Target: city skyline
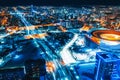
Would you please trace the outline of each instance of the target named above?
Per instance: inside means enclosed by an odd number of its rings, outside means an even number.
[[[90,6],[72,7],[65,6],[60,7],[48,6],[40,6],[30,5],[28,6],[22,6],[0,7],[0,79],[3,80],[92,80],[96,78],[97,80],[101,78],[110,80],[120,79],[120,68],[119,64],[120,60],[120,6]],[[109,72],[109,76],[107,73],[105,72]],[[100,73],[103,72],[103,74]]]
[[[110,0],[112,1],[106,0],[0,0],[0,6],[15,6],[22,5],[20,6],[30,5],[45,6],[67,6],[80,7],[82,5],[114,5],[112,6],[119,5],[119,3],[120,5],[119,0]]]

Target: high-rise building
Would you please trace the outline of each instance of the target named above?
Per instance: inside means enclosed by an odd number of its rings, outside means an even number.
[[[120,67],[119,69],[120,65],[120,59],[117,55],[108,53],[100,52],[99,51],[96,55],[96,59],[95,74],[95,80],[115,80],[120,80],[120,76],[119,78],[120,75],[120,71],[119,73]],[[119,76],[115,79],[115,76],[113,75],[115,75]]]
[[[26,80],[30,79],[31,80],[33,79],[38,80],[45,80],[44,77],[45,79],[46,69],[45,60],[43,59],[39,59],[37,60],[27,60],[25,63],[26,79]]]

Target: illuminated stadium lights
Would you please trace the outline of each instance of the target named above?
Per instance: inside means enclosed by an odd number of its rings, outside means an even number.
[[[102,40],[100,45],[99,46],[100,49],[104,51],[116,53],[120,53],[120,42],[116,41],[110,41]]]
[[[109,34],[105,33],[107,34],[101,34],[100,37],[104,38],[102,39],[114,40],[120,40],[120,35],[114,34]]]
[[[94,37],[105,40],[112,41],[119,41],[120,39],[120,32],[119,31],[109,30],[95,30],[97,31],[93,31],[92,34]]]
[[[118,41],[113,41],[101,40],[101,45],[103,43],[107,45],[112,45],[110,46],[115,45],[120,45],[120,42]]]

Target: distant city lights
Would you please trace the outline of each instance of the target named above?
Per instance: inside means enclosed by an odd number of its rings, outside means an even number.
[[[114,68],[112,67],[119,63],[114,61],[114,60],[120,58],[120,18],[119,11],[120,7],[102,6],[86,6],[78,8],[68,7],[49,7],[45,6],[43,7],[30,5],[32,6],[26,6],[4,7],[0,7],[0,80],[31,80],[29,79],[36,80],[42,79],[49,80],[90,80],[95,79],[95,70],[100,77],[104,71],[107,76],[108,76],[107,70],[110,71],[110,79],[113,72]],[[111,64],[109,60],[115,58]],[[109,54],[109,53],[112,55],[105,55],[102,53]],[[111,18],[111,14],[114,16]],[[108,80],[107,78],[102,80]],[[113,17],[116,19],[113,20]],[[24,68],[24,72],[22,72],[23,70]],[[120,59],[119,62],[120,64]],[[99,76],[97,79],[98,80]]]
[[[104,44],[113,46],[111,45],[120,45],[120,42],[118,41],[113,41],[101,40],[101,45],[103,43]]]

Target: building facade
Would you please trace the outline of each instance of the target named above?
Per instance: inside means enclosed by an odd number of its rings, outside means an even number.
[[[120,59],[117,55],[108,53],[100,52],[96,54],[96,61],[95,72],[94,70],[95,74],[95,80],[120,80],[120,76],[119,78],[120,75],[120,71],[119,73],[120,67],[119,69],[120,65]],[[116,74],[117,76],[118,77],[115,76]]]

